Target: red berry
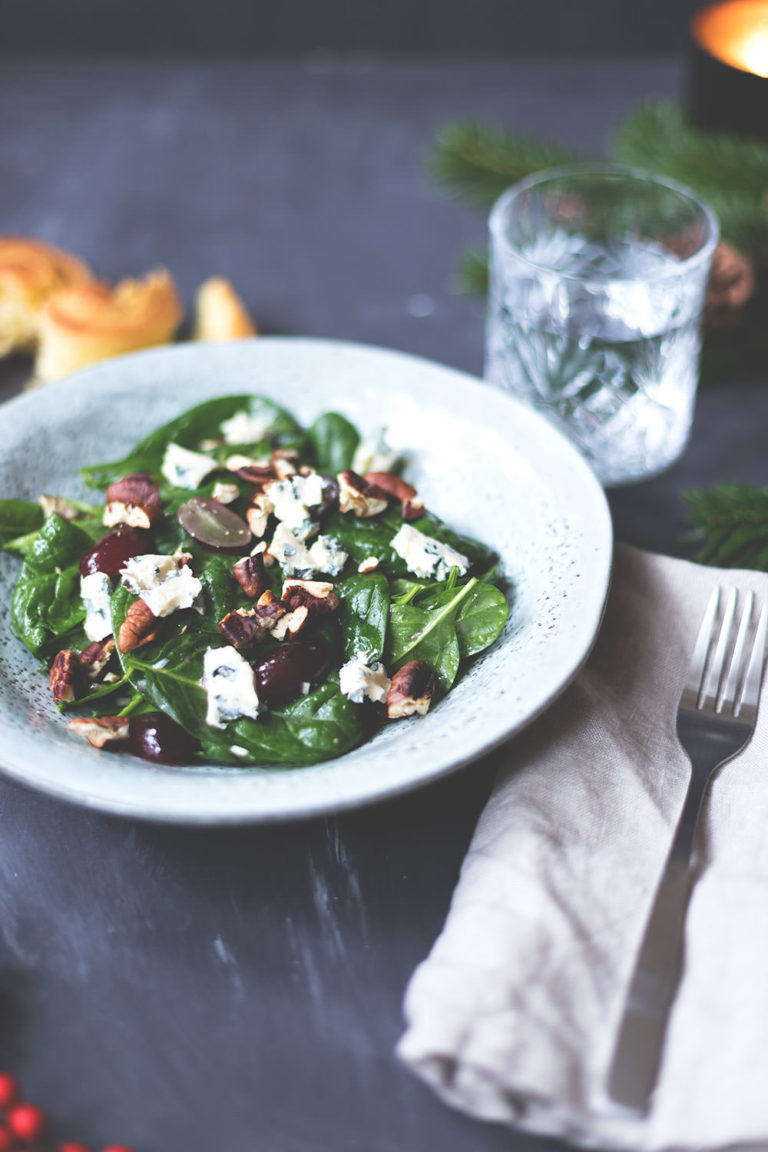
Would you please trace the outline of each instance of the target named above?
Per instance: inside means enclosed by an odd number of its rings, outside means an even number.
[[[19,1088],[17,1080],[7,1073],[0,1072],[0,1110],[6,1110],[17,1101],[19,1093]]]
[[[102,1152],[133,1152],[133,1149],[127,1146],[116,1146],[109,1146],[103,1149],[102,1148]]]
[[[41,1136],[46,1124],[46,1117],[44,1112],[34,1105],[27,1103],[19,1103],[12,1108],[8,1114],[8,1125],[14,1135],[29,1142],[33,1142]]]
[[[59,1144],[57,1147],[57,1152],[89,1152],[89,1150],[84,1144],[73,1142],[65,1142]]]
[[[0,1152],[11,1152],[13,1145],[13,1138],[9,1131],[5,1128],[0,1128]]]

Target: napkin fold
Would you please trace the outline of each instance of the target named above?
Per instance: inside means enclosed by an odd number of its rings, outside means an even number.
[[[768,1142],[768,695],[764,690],[757,730],[748,748],[717,775],[707,796],[700,824],[694,884],[686,925],[684,970],[670,1020],[653,1107],[645,1120],[626,1118],[601,1111],[602,1090],[624,998],[650,907],[683,802],[689,767],[674,733],[677,702],[705,605],[715,583],[751,589],[768,602],[768,576],[752,572],[721,571],[618,546],[607,612],[593,653],[573,685],[530,729],[494,754],[499,767],[495,787],[476,829],[442,934],[411,980],[405,998],[406,1029],[398,1048],[399,1057],[449,1104],[473,1116],[592,1146],[642,1150],[709,1149]]]

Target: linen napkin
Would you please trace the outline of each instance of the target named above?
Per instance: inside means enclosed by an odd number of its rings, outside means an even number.
[[[642,1121],[606,1113],[599,1102],[629,978],[686,790],[688,763],[674,736],[677,702],[704,608],[715,583],[752,589],[767,602],[768,576],[751,572],[724,572],[619,546],[606,615],[593,653],[574,684],[534,726],[496,753],[499,775],[468,852],[443,932],[410,981],[405,1000],[406,1029],[398,1055],[449,1104],[473,1116],[592,1146],[646,1150],[703,1149],[768,1142],[768,697],[764,690],[757,730],[748,748],[718,774],[708,792],[700,825],[694,884],[686,925],[684,970],[670,1019],[653,1108]]]

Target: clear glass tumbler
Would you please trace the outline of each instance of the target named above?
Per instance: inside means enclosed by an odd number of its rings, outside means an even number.
[[[605,486],[648,478],[671,464],[682,453],[690,433],[698,374],[701,317],[710,267],[718,236],[718,223],[712,211],[691,191],[668,180],[641,171],[594,165],[549,170],[532,176],[502,194],[490,214],[490,287],[487,322],[486,379],[528,401],[554,422],[577,444]]]

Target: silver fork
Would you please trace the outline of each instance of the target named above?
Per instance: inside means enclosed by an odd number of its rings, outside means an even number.
[[[709,602],[699,632],[678,709],[676,734],[691,762],[691,776],[683,808],[649,918],[629,988],[609,1069],[606,1094],[612,1103],[641,1116],[647,1111],[656,1080],[668,1016],[679,980],[683,949],[683,930],[690,888],[691,863],[698,819],[705,791],[715,771],[746,747],[754,731],[765,659],[768,617],[765,605],[755,627],[752,622],[754,598],[750,591],[736,625],[737,589],[731,589],[725,598],[720,619],[721,590],[716,588]]]

